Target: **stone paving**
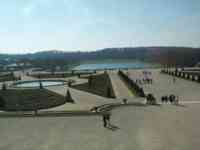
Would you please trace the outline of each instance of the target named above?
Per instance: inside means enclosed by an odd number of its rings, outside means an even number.
[[[186,80],[179,78],[176,77],[176,80],[174,84],[173,81],[173,77],[165,74],[161,74],[160,71],[160,69],[155,69],[153,70],[148,70],[152,73],[151,77],[153,80],[153,84],[142,84],[143,90],[144,88],[145,93],[153,93],[158,100],[162,99],[161,98],[161,96],[166,95],[175,94],[173,95],[179,96],[179,100],[182,101],[200,101],[200,85],[199,83]],[[140,79],[144,78],[144,75],[143,75],[141,70],[137,70],[137,71],[130,70],[128,73],[131,78],[136,79]]]
[[[80,117],[48,117],[42,118],[38,117],[28,118],[0,118],[0,150],[14,150],[18,149],[23,150],[31,149],[46,150],[56,150],[54,149],[64,150],[68,149],[73,150],[81,150],[85,149],[90,150],[112,150],[110,149],[119,150],[167,150],[171,149],[176,150],[186,150],[190,149],[195,150],[199,150],[200,142],[200,132],[199,128],[200,124],[200,118],[195,116],[200,113],[199,105],[190,104],[184,107],[178,107],[170,105],[161,106],[137,107],[132,106],[128,107],[119,108],[112,111],[111,124],[117,127],[116,130],[107,129],[103,127],[102,119],[100,116]]]

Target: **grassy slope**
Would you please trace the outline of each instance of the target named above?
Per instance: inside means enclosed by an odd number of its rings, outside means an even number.
[[[43,89],[22,89],[18,90],[12,90],[0,91],[0,95],[4,100],[6,104],[4,109],[3,110],[11,111],[20,110],[28,110],[43,109],[57,106],[65,103],[65,101],[64,97],[53,92]]]
[[[83,84],[73,85],[73,88],[84,91],[92,93],[100,96],[107,97],[107,88],[110,87],[111,89],[111,97],[115,98],[115,94],[109,77],[107,74],[101,74],[99,75],[94,75],[92,78],[92,86],[90,87],[88,82]]]

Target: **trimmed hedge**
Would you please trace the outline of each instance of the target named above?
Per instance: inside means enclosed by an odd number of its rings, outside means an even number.
[[[15,81],[20,80],[20,77],[15,77],[13,73],[8,73],[10,74],[1,74],[0,77],[0,82],[9,81]]]
[[[131,79],[127,76],[129,75],[127,75],[122,71],[120,70],[118,73],[119,75],[126,83],[130,88],[130,90],[131,88],[133,92],[137,94],[135,95],[137,95],[141,97],[145,97],[145,94],[142,87],[141,87],[137,84]]]

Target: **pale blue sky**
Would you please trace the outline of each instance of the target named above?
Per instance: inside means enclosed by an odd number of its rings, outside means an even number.
[[[56,49],[70,51],[80,50],[81,51],[87,51],[99,49],[107,47],[146,46],[185,46],[200,47],[200,0],[0,0],[0,53],[21,53],[34,52],[42,50],[49,50]]]

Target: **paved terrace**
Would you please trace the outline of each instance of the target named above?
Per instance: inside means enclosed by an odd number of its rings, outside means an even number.
[[[196,82],[194,82],[179,78],[176,77],[176,81],[177,82],[173,83],[173,76],[172,76],[165,74],[161,74],[159,69],[156,69],[152,70],[147,70],[152,72],[152,75],[149,76],[153,79],[153,84],[142,84],[142,86],[144,90],[145,93],[153,93],[157,99],[159,99],[164,95],[174,94],[178,96],[179,96],[180,101],[192,101],[190,102],[200,101],[200,84]],[[131,70],[127,73],[129,73],[129,76],[133,79],[140,79],[144,78],[144,75],[142,74],[142,70]]]
[[[199,128],[200,124],[200,118],[195,116],[200,113],[200,105],[190,104],[184,107],[178,107],[170,105],[141,107],[135,107],[133,106],[116,109],[112,111],[111,121],[112,125],[117,126],[116,130],[114,130],[103,128],[102,118],[99,116],[75,117],[48,117],[42,118],[38,117],[28,118],[0,118],[0,150],[25,150],[29,149],[48,150],[56,150],[54,149],[64,150],[68,149],[73,150],[131,150],[135,149],[138,150],[179,150],[199,150],[200,142],[200,132]]]

